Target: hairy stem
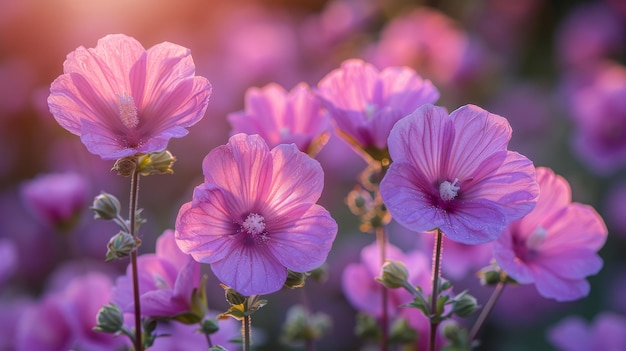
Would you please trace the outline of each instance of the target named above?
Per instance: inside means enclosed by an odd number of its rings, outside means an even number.
[[[243,347],[243,351],[250,351],[251,349],[251,333],[250,329],[251,321],[251,317],[248,315],[244,315],[243,319],[242,320],[242,329]]]
[[[141,317],[140,296],[139,289],[137,255],[137,249],[135,249],[130,253],[133,287],[135,323],[135,351],[143,351],[143,347]],[[138,199],[139,183],[139,174],[137,170],[134,170],[131,177],[130,205],[129,214],[129,224],[130,234],[134,237],[136,237],[136,215]]]
[[[441,269],[443,235],[440,229],[437,229],[436,237],[434,245],[433,255],[432,284],[431,303],[430,327],[429,350],[434,351],[435,349],[436,337],[436,333],[439,322],[437,319],[437,303],[439,296],[439,285]]]
[[[381,292],[381,302],[382,306],[381,327],[382,334],[381,341],[381,351],[387,351],[389,335],[388,334],[389,317],[388,304],[388,290],[385,286],[381,284],[380,286]],[[376,238],[379,248],[380,259],[381,265],[385,262],[386,258],[386,248],[387,240],[385,231],[383,226],[378,226],[375,231],[376,233]]]
[[[482,310],[480,314],[472,328],[469,335],[469,340],[471,341],[475,339],[478,333],[485,322],[490,313],[493,309],[497,301],[501,295],[503,291],[506,284],[505,282],[499,282],[496,286],[486,305]]]

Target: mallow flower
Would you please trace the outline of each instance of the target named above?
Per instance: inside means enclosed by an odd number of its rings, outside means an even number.
[[[217,147],[206,156],[203,162],[204,183],[195,188],[192,200],[181,207],[176,222],[176,241],[181,250],[200,262],[207,263],[220,281],[246,296],[272,293],[281,289],[286,280],[288,271],[305,272],[318,267],[325,261],[337,232],[337,224],[326,209],[316,203],[323,189],[323,172],[319,163],[297,149],[294,144],[281,144],[270,150],[263,138],[257,135],[236,134],[230,138],[227,144]]]
[[[626,335],[623,330],[626,330],[626,316],[620,315],[613,312],[603,312],[595,317],[593,322],[589,323],[579,316],[571,316],[562,320],[555,326],[549,329],[547,337],[551,344],[559,351],[615,350],[626,350]]]
[[[187,135],[186,128],[198,122],[204,116],[211,93],[211,86],[207,79],[195,75],[195,67],[189,49],[167,42],[156,45],[146,50],[136,39],[120,34],[106,36],[99,40],[95,48],[80,47],[68,55],[64,63],[64,73],[51,84],[48,104],[51,112],[58,123],[70,132],[79,136],[89,151],[106,159],[116,159],[142,153],[161,151],[165,149],[170,138]]]
[[[176,243],[173,230],[165,230],[157,240],[155,253],[142,254],[138,258],[138,274],[141,310],[142,315],[149,317],[177,317],[195,311],[197,318],[203,318],[196,310],[198,306],[194,306],[192,297],[194,289],[198,289],[201,282],[200,273],[200,264],[184,253],[179,249]],[[126,275],[117,278],[113,293],[112,301],[120,307],[122,311],[130,313],[134,312],[132,273],[130,264],[127,269]]]
[[[381,196],[392,216],[407,229],[418,232],[428,231],[438,228],[451,240],[466,244],[479,244],[495,240],[502,232],[508,223],[524,216],[534,207],[538,193],[534,167],[531,161],[518,153],[506,150],[511,136],[511,128],[506,119],[473,105],[463,106],[449,114],[446,109],[428,104],[419,108],[396,124],[389,135],[389,150],[392,162],[380,185]]]
[[[232,134],[242,133],[251,134],[258,134],[264,138],[270,148],[280,144],[295,143],[300,150],[314,156],[328,140],[330,129],[330,119],[319,98],[306,83],[300,83],[288,92],[281,86],[275,83],[271,83],[261,88],[253,87],[247,90],[245,96],[245,106],[243,111],[233,112],[228,115],[228,120],[232,127]]]
[[[570,186],[564,178],[555,174],[550,168],[537,168],[537,180],[541,189],[536,208],[525,217],[510,224],[494,244],[494,255],[497,262],[507,274],[521,284],[534,284],[540,295],[560,301],[570,301],[585,297],[589,292],[590,286],[585,277],[598,273],[603,263],[597,252],[605,243],[607,236],[607,229],[601,217],[591,206],[572,202]]]
[[[375,66],[358,59],[351,59],[343,62],[341,67],[330,72],[318,83],[318,93],[324,102],[334,120],[339,134],[358,150],[362,150],[375,159],[380,158],[379,153],[386,154],[387,140],[389,133],[396,122],[424,104],[437,102],[440,93],[430,81],[421,77],[413,70],[407,67],[389,67],[379,71]]]

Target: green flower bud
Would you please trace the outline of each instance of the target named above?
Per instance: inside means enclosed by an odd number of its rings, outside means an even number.
[[[95,212],[94,219],[99,220],[110,220],[118,218],[120,215],[120,211],[121,205],[118,199],[114,196],[110,194],[106,193],[101,193],[95,197],[92,206],[89,208]]]
[[[138,238],[134,237],[128,233],[123,231],[121,231],[111,238],[106,248],[108,248],[105,261],[108,262],[117,259],[121,258],[128,257],[132,251],[139,247],[142,241]]]
[[[96,326],[93,329],[94,331],[106,333],[116,333],[122,330],[123,325],[124,321],[123,315],[120,309],[119,309],[115,304],[111,303],[102,307],[99,311],[96,318],[97,322]]]
[[[394,343],[403,344],[412,343],[416,341],[418,337],[417,331],[411,327],[408,323],[406,319],[402,318],[396,321],[391,327],[390,334],[390,342]]]
[[[452,301],[452,310],[455,315],[462,317],[466,317],[470,315],[475,312],[478,307],[477,301],[474,297],[470,295],[465,292],[463,292],[456,296]]]
[[[177,160],[169,151],[165,150],[164,151],[141,155],[138,160],[137,165],[137,170],[141,175],[145,176],[159,174],[173,174],[173,163]]]
[[[289,343],[293,342],[315,340],[321,338],[323,334],[329,330],[332,324],[330,317],[324,313],[310,314],[302,305],[295,305],[288,310],[286,320],[283,326],[282,336],[283,340]]]
[[[405,286],[409,275],[408,271],[406,267],[402,262],[398,261],[386,260],[381,269],[381,277],[374,278],[385,286],[392,289],[401,288]]]
[[[206,319],[208,320],[204,320],[201,326],[201,332],[206,335],[214,334],[215,333],[219,330],[219,326],[218,325],[217,320],[213,319]]]
[[[225,293],[226,300],[228,301],[230,305],[240,305],[246,302],[246,297],[239,293],[235,290],[229,287],[223,286]]]
[[[362,313],[358,313],[356,317],[356,321],[355,332],[356,336],[363,339],[377,340],[381,337],[382,333],[380,329],[379,325],[376,319],[368,314]]]
[[[284,287],[292,289],[303,287],[305,284],[308,273],[295,272],[290,270],[288,270],[288,275],[286,280],[284,284]]]
[[[228,351],[228,350],[220,345],[216,345],[211,347],[207,350],[210,351]]]

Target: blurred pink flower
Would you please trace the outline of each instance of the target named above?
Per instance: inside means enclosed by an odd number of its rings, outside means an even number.
[[[76,221],[87,205],[88,183],[84,176],[78,173],[68,172],[70,173],[61,173],[41,174],[34,179],[26,181],[22,184],[21,191],[22,200],[35,217],[44,224],[53,227],[66,229]]]
[[[342,62],[341,67],[330,72],[318,83],[318,93],[324,101],[332,117],[336,123],[338,132],[354,146],[364,149],[371,148],[382,150],[386,149],[388,136],[391,129],[396,122],[416,109],[426,103],[434,103],[439,97],[439,93],[429,80],[422,79],[416,72],[407,67],[391,67],[379,72],[373,65],[357,59],[353,59]]]
[[[375,242],[361,249],[361,263],[348,263],[342,274],[342,289],[348,301],[358,310],[369,314],[377,318],[382,316],[381,291],[382,284],[374,279],[380,276],[383,262],[381,262],[379,245]],[[386,248],[386,259],[403,262],[410,273],[409,282],[416,286],[420,286],[428,290],[430,278],[430,272],[427,258],[420,251],[414,251],[406,254],[394,245],[388,244]],[[397,289],[388,289],[388,306],[390,313],[390,317],[394,318],[398,316],[402,309],[400,305],[413,301],[412,295],[403,288]]]
[[[626,350],[626,317],[610,312],[605,312],[595,317],[591,325],[581,318],[576,316],[565,318],[548,331],[548,338],[552,344],[557,350],[562,351],[615,350]]]
[[[15,244],[11,239],[5,238],[0,238],[0,289],[4,286],[6,282],[10,279],[17,270],[18,258],[18,253],[17,248]]]
[[[112,283],[108,277],[99,273],[89,273],[83,276],[79,276],[70,281],[63,291],[46,294],[41,301],[27,308],[17,322],[16,347],[17,351],[37,350],[42,351],[63,351],[71,349],[76,349],[96,351],[106,351],[119,348],[126,344],[126,338],[118,338],[113,335],[92,331],[96,324],[96,316],[102,306],[108,304],[111,294]]]
[[[193,289],[198,288],[200,283],[200,264],[181,251],[176,244],[173,230],[166,230],[157,240],[155,253],[145,254],[138,257],[138,262],[140,301],[143,315],[149,317],[173,317],[191,311],[191,301]],[[119,306],[122,311],[130,313],[134,312],[133,288],[131,267],[129,264],[126,275],[117,278],[113,293],[112,302]]]
[[[259,135],[238,134],[231,137],[228,143],[213,150],[203,160],[204,183],[195,188],[192,201],[183,205],[180,209],[176,223],[176,240],[180,248],[198,261],[211,264],[211,268],[219,280],[244,295],[267,294],[280,290],[286,279],[288,270],[304,272],[314,269],[325,261],[337,232],[337,224],[326,209],[316,204],[323,189],[323,172],[318,162],[301,152],[293,145],[280,144],[271,150]]]
[[[288,92],[278,84],[272,83],[260,88],[252,87],[247,90],[245,98],[245,110],[229,114],[228,119],[233,128],[232,134],[242,133],[251,134],[258,134],[264,138],[270,148],[280,144],[295,143],[300,151],[315,155],[326,142],[329,136],[330,119],[321,102],[306,83],[301,83]]]
[[[510,224],[494,245],[494,255],[497,262],[507,274],[521,284],[534,283],[538,291],[542,296],[560,301],[576,300],[587,295],[590,287],[585,278],[598,272],[602,266],[602,260],[596,253],[603,245],[607,236],[607,230],[602,219],[592,207],[578,203],[571,203],[571,190],[566,180],[547,168],[537,168],[537,179],[541,191],[535,209],[525,217]]]
[[[426,77],[433,79],[436,83],[447,84],[459,73],[467,58],[474,54],[467,36],[451,18],[439,11],[426,7],[422,7],[406,13],[393,19],[381,31],[380,40],[370,51],[366,56],[374,63],[380,67],[395,66],[407,66],[412,67]]]
[[[160,335],[149,349],[151,351],[177,351],[204,350],[208,348],[207,339],[206,335],[199,333],[197,324],[193,325],[189,325],[177,322],[167,321],[163,321],[158,323],[155,334]],[[215,333],[210,335],[212,345],[220,345],[230,350],[237,350],[241,344],[235,341],[241,336],[241,325],[234,319],[230,318],[225,320],[218,320],[219,330]],[[215,318],[217,313],[210,311],[208,313],[211,318]]]
[[[610,174],[626,166],[626,101],[624,97],[626,93],[626,67],[616,64],[605,64],[572,81],[569,87],[567,103],[576,127],[573,136],[573,146],[575,151],[590,170],[598,174]]]
[[[581,4],[569,12],[556,31],[556,40],[558,57],[560,62],[573,69],[591,64],[595,61],[605,59],[620,53],[624,47],[624,30],[622,20],[619,15],[605,4],[600,3]]]
[[[96,48],[87,49],[80,47],[68,55],[64,65],[64,73],[52,83],[48,100],[50,110],[59,124],[70,132],[79,136],[89,151],[106,159],[116,159],[140,153],[159,151],[165,149],[170,138],[185,136],[188,132],[185,128],[193,125],[204,116],[211,93],[211,85],[205,78],[194,76],[195,68],[189,49],[165,42],[146,50],[133,38],[120,34],[106,36],[99,40]]]
[[[394,126],[389,137],[389,151],[393,161],[380,186],[381,195],[392,216],[407,229],[417,232],[429,231],[438,228],[451,240],[466,244],[480,244],[495,240],[502,232],[508,223],[522,217],[533,209],[538,192],[538,187],[535,181],[535,170],[531,161],[517,153],[506,150],[511,136],[511,129],[506,119],[472,105],[463,106],[449,114],[445,108],[425,105],[401,120]]]

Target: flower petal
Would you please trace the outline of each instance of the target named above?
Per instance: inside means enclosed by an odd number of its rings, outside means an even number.
[[[588,295],[590,290],[590,286],[587,280],[583,279],[578,279],[572,280],[561,278],[550,271],[541,269],[535,271],[535,284],[539,293],[546,298],[552,298],[558,301],[573,301],[584,297]]]
[[[268,294],[278,291],[283,287],[287,277],[287,270],[282,264],[275,260],[269,252],[256,246],[238,245],[232,245],[228,250],[228,254],[222,259],[211,264],[211,269],[219,280],[244,296]]]
[[[268,192],[272,183],[273,168],[271,154],[265,141],[258,135],[237,134],[231,137],[226,145],[220,146],[212,150],[203,161],[203,170],[206,184],[214,184],[231,193],[240,205],[236,210],[240,210],[238,214],[241,215],[245,212],[252,212],[259,211],[267,197]]]
[[[328,211],[316,204],[309,207],[307,211],[297,218],[285,221],[270,229],[269,240],[267,247],[277,261],[289,269],[298,272],[305,272],[318,267],[325,261],[330,250],[338,229],[337,224]]]

